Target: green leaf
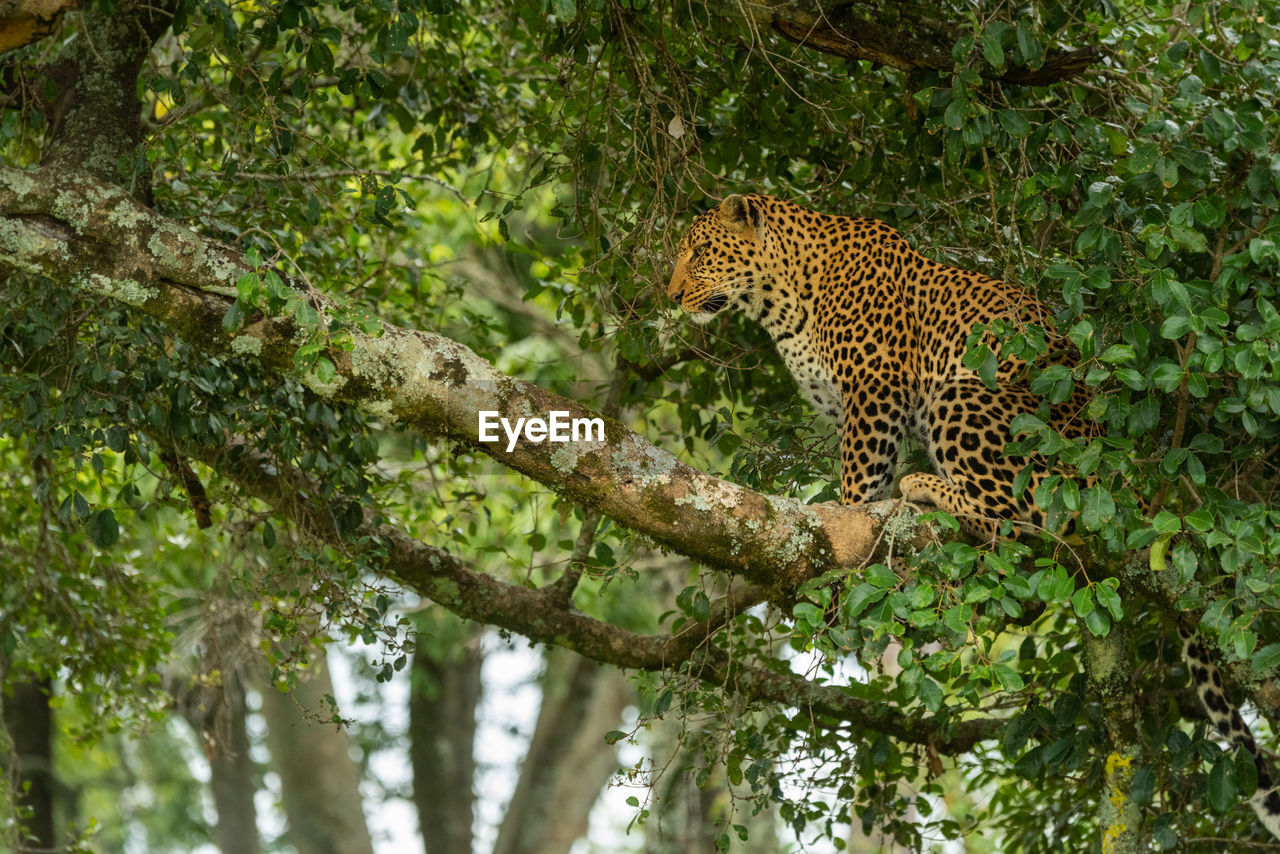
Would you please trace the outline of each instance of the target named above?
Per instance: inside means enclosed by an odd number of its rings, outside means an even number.
[[[77,518],[82,519],[89,517],[91,510],[90,505],[82,493],[75,491],[71,497],[71,508]]]
[[[965,118],[968,112],[969,105],[967,101],[962,97],[954,97],[945,110],[943,119],[946,125],[954,130],[959,130],[963,126]]]
[[[1252,797],[1258,788],[1258,772],[1255,756],[1247,749],[1242,747],[1236,750],[1235,759],[1235,778],[1239,798],[1248,799]]]
[[[1111,618],[1106,610],[1096,609],[1089,613],[1085,618],[1085,623],[1088,629],[1097,637],[1105,637],[1109,632],[1111,625]]]
[[[1009,758],[1019,754],[1030,736],[1037,726],[1036,718],[1032,715],[1024,712],[1020,712],[1012,718],[1006,726],[1001,736],[1001,748]]]
[[[1150,396],[1136,402],[1131,409],[1126,426],[1129,436],[1140,436],[1151,432],[1159,424],[1160,404],[1156,396]]]
[[[1096,484],[1084,490],[1082,504],[1081,520],[1087,530],[1097,530],[1113,518],[1115,511],[1114,499],[1102,485]]]
[[[993,38],[988,34],[981,39],[983,55],[989,65],[994,69],[998,70],[1003,68],[1005,63],[1005,58],[1004,53],[1000,46],[998,39]]]
[[[377,216],[385,216],[392,208],[395,202],[396,196],[394,187],[390,185],[385,185],[378,191],[374,205]]]
[[[846,622],[852,622],[868,605],[880,600],[885,596],[885,590],[867,582],[863,582],[849,592],[843,604],[842,615]]]
[[[1095,587],[1095,593],[1098,604],[1107,609],[1112,617],[1119,622],[1123,617],[1121,598],[1114,588],[1104,582]]]
[[[1167,813],[1157,818],[1153,826],[1153,839],[1161,850],[1172,850],[1177,846],[1179,841],[1177,833],[1172,829],[1177,818],[1172,814]]]
[[[1132,344],[1115,344],[1108,347],[1099,357],[1100,360],[1106,362],[1114,364],[1120,364],[1134,360],[1136,357],[1136,352]]]
[[[1196,531],[1202,533],[1209,531],[1214,527],[1214,516],[1206,507],[1202,506],[1188,513],[1183,519],[1187,526]]]
[[[1096,609],[1096,604],[1093,589],[1087,586],[1083,586],[1076,590],[1071,599],[1075,613],[1079,617],[1085,617]]]
[[[1260,674],[1265,674],[1280,665],[1280,643],[1272,643],[1263,647],[1254,654],[1251,659],[1251,666],[1254,672]]]
[[[1171,225],[1170,231],[1175,240],[1182,246],[1195,253],[1203,253],[1207,251],[1207,241],[1205,235],[1192,229]]]
[[[692,596],[690,614],[695,620],[705,621],[710,618],[711,605],[709,596],[703,591],[699,590]],[[546,537],[540,533],[536,533],[530,540],[531,548],[536,552],[545,547]],[[820,622],[825,615],[819,614]]]
[[[334,61],[333,53],[326,43],[317,39],[312,41],[307,53],[306,60],[308,70],[314,73],[328,73],[333,69]]]
[[[1166,188],[1173,188],[1179,181],[1178,164],[1172,158],[1162,156],[1157,158],[1154,168],[1155,173],[1162,185]]]
[[[1184,315],[1170,315],[1160,326],[1160,337],[1166,339],[1166,341],[1174,341],[1175,338],[1180,338],[1192,330],[1192,321]]]
[[[669,689],[665,689],[658,697],[654,705],[654,716],[662,716],[670,707],[673,697],[673,692]]]
[[[239,301],[237,300],[230,305],[222,320],[222,328],[227,332],[235,332],[240,326],[244,315]]]
[[[1155,531],[1159,534],[1172,534],[1181,531],[1181,519],[1176,515],[1166,510],[1161,510],[1155,517],[1152,524]]]
[[[939,684],[926,675],[919,684],[918,695],[925,707],[931,712],[937,713],[941,707],[943,699],[943,691]]]
[[[798,620],[811,626],[816,627],[823,624],[824,610],[809,602],[799,602],[794,604],[793,609],[793,616]]]
[[[1001,109],[997,114],[1004,129],[1010,136],[1016,139],[1020,139],[1029,135],[1031,131],[1031,126],[1027,119],[1022,116],[1020,112],[1010,109]]]
[[[119,536],[119,530],[117,521],[111,508],[105,508],[94,512],[90,516],[86,526],[91,539],[101,549],[109,548],[117,543]]]
[[[1207,789],[1208,800],[1211,807],[1215,812],[1224,813],[1230,809],[1237,799],[1237,786],[1235,774],[1235,764],[1231,756],[1223,753],[1215,762],[1209,773]]]
[[[1017,691],[1021,690],[1025,687],[1025,683],[1021,676],[1014,670],[1006,664],[997,663],[990,668],[1003,689],[1007,691]]]
[[[1251,240],[1248,247],[1248,251],[1250,258],[1256,265],[1265,259],[1275,257],[1276,253],[1275,243],[1270,239],[1256,238]]]
[[[1044,766],[1044,758],[1047,748],[1043,745],[1037,745],[1020,757],[1014,765],[1014,772],[1025,779],[1034,779],[1039,775]]]
[[[867,568],[865,575],[866,581],[878,588],[889,589],[896,587],[902,581],[889,567],[883,564],[875,564]]]
[[[1153,768],[1149,765],[1142,765],[1136,771],[1133,776],[1130,788],[1130,797],[1140,806],[1147,806],[1151,804],[1155,782],[1155,774]]]
[[[1019,21],[1016,32],[1018,49],[1025,65],[1034,68],[1039,67],[1042,50],[1039,43],[1035,38],[1030,21],[1027,16],[1022,16]]]
[[[317,378],[322,384],[328,384],[332,382],[336,375],[336,368],[333,362],[326,357],[322,356],[316,360],[314,368]]]

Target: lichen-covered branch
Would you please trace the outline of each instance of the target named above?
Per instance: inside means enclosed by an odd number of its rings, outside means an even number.
[[[533,640],[570,649],[590,659],[626,668],[662,670],[684,667],[702,681],[755,700],[778,703],[801,710],[797,726],[848,726],[881,733],[905,742],[931,745],[942,753],[957,754],[996,736],[1007,722],[1001,718],[923,717],[905,713],[892,704],[865,701],[838,686],[820,685],[784,669],[773,669],[745,660],[742,653],[731,655],[712,641],[707,627],[695,624],[672,635],[641,635],[574,611],[553,586],[536,589],[506,583],[474,569],[449,552],[417,540],[395,526],[378,521],[381,515],[366,509],[364,527],[344,537],[312,478],[239,443],[223,448],[184,446],[182,451],[213,466],[298,526],[305,536],[343,548],[366,537],[385,546],[388,556],[382,572],[460,616],[513,631]]]
[[[430,436],[443,436],[486,453],[499,462],[682,553],[763,586],[774,596],[784,596],[801,582],[833,568],[860,566],[873,557],[889,505],[865,507],[809,506],[787,498],[763,495],[695,470],[617,422],[572,401],[502,373],[463,345],[432,332],[385,326],[380,338],[353,331],[351,350],[328,350],[338,374],[328,383],[311,373],[300,379],[325,398],[360,407],[386,421]],[[0,266],[41,276],[119,301],[166,323],[189,342],[207,352],[253,354],[271,371],[293,372],[296,325],[291,317],[257,317],[233,335],[222,327],[238,278],[254,269],[237,250],[204,238],[138,203],[124,191],[81,172],[0,168]],[[571,418],[603,418],[605,441],[562,444],[480,442],[478,413],[484,409],[512,419],[563,410]]]
[[[80,32],[61,61],[44,71],[54,83],[54,94],[42,111],[49,129],[41,154],[41,165],[52,168],[85,170],[107,181],[118,179],[121,162],[137,164],[143,141],[136,81],[156,39],[168,29],[177,0],[120,0],[108,9],[97,4],[85,13]],[[130,183],[135,195],[144,200],[150,197],[150,173],[134,175]]]

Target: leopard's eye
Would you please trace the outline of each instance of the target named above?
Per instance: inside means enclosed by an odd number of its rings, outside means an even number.
[[[690,260],[692,262],[698,261],[705,253],[708,247],[708,244],[698,244],[693,247],[691,251]]]

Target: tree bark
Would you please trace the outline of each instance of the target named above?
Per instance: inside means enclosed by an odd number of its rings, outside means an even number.
[[[210,765],[211,774],[210,789],[218,816],[214,831],[215,843],[223,854],[258,854],[260,845],[254,796],[258,788],[256,770],[250,752],[250,741],[246,724],[247,708],[243,673],[224,659],[220,651],[233,648],[240,641],[224,625],[211,628],[208,644],[201,650],[198,671],[187,686],[170,686],[182,715],[196,732]]]
[[[567,854],[574,841],[586,833],[589,812],[604,784],[617,769],[616,751],[603,740],[606,732],[616,728],[630,695],[622,675],[565,650],[549,648],[546,654],[546,669],[542,681],[543,696],[537,722],[514,793],[500,828],[492,854]]]
[[[623,711],[635,697],[622,671],[588,662],[597,672],[595,683],[581,726],[571,742],[550,801],[561,806],[552,815],[544,836],[544,850],[549,854],[568,854],[574,843],[588,834],[590,813],[604,788],[619,769],[616,749],[605,742],[604,737],[606,733],[619,727]]]
[[[444,635],[454,642],[449,649],[429,648],[420,642],[412,661],[409,734],[414,796],[426,854],[471,854],[473,841],[476,710],[482,696],[481,669],[484,659],[481,647],[482,627],[450,619],[453,630]]]
[[[247,712],[244,689],[239,678],[235,678],[229,687],[228,730],[229,739],[226,752],[217,754],[210,760],[211,772],[211,790],[218,818],[215,830],[215,842],[223,854],[256,854],[260,849],[254,796],[257,790],[255,768],[250,752],[250,744],[246,723]]]
[[[19,820],[25,831],[23,838],[26,847],[33,850],[52,850],[56,848],[55,792],[56,786],[53,765],[53,716],[49,701],[52,689],[51,679],[29,680],[23,679],[12,682],[12,696],[2,698],[4,723],[11,741],[16,769],[4,769],[14,787],[15,806],[29,815]]]
[[[365,525],[349,535],[352,539],[373,538],[388,550],[383,572],[460,616],[520,633],[534,641],[565,647],[592,659],[626,668],[665,670],[683,664],[704,681],[724,691],[805,709],[804,725],[865,727],[908,742],[933,745],[941,753],[962,752],[998,733],[1007,723],[1002,717],[936,718],[903,713],[895,706],[862,700],[839,687],[817,684],[789,671],[757,665],[718,647],[710,639],[711,625],[718,625],[717,610],[728,620],[742,605],[732,601],[714,604],[712,619],[687,626],[674,635],[642,635],[577,613],[553,585],[538,589],[503,582],[475,570],[450,553],[416,540],[390,524],[379,524],[384,515],[371,508],[365,511]],[[337,530],[334,516],[326,504],[311,498],[319,492],[306,475],[260,453],[238,446],[235,453],[220,454],[212,449],[187,448],[195,457],[199,451],[219,458],[219,470],[294,523],[310,538],[344,548],[349,540]]]
[[[57,27],[66,11],[79,7],[79,0],[0,0],[0,54],[37,41],[51,34]]]
[[[1150,850],[1150,838],[1143,821],[1143,810],[1131,797],[1133,776],[1142,757],[1141,740],[1137,724],[1137,712],[1123,624],[1115,623],[1106,637],[1098,638],[1082,625],[1080,633],[1091,693],[1100,703],[1111,748],[1106,759],[1104,789],[1097,802],[1099,824],[1103,829],[1102,854],[1136,854]]]
[[[323,652],[317,653],[308,679],[299,682],[292,694],[284,694],[271,685],[263,690],[263,713],[267,723],[267,736],[273,767],[280,776],[284,809],[288,823],[288,839],[299,854],[372,854],[373,848],[362,807],[362,799],[359,791],[360,773],[350,754],[351,742],[341,725],[331,722],[333,687],[325,657]]]
[[[322,396],[339,403],[362,406],[379,417],[427,435],[444,436],[476,450],[684,554],[755,583],[783,601],[801,582],[831,569],[861,567],[889,543],[878,535],[891,506],[806,505],[797,500],[763,495],[695,470],[610,418],[598,414],[577,403],[501,373],[463,345],[433,333],[384,325],[381,338],[350,330],[352,350],[327,350],[338,376],[324,383],[313,372],[299,378]],[[123,302],[168,324],[191,344],[216,354],[253,354],[270,370],[292,374],[297,327],[292,317],[255,317],[245,328],[230,334],[221,327],[240,277],[254,270],[239,252],[183,228],[130,199],[123,191],[79,172],[0,169],[0,263]],[[508,451],[503,442],[481,442],[478,413],[485,409],[513,419],[532,413],[565,412],[568,418],[600,418],[605,426],[605,441],[567,444],[525,442]],[[930,535],[909,525],[898,549],[921,547]]]
[[[122,163],[137,199],[150,200],[150,174],[141,155],[142,147],[141,107],[137,94],[137,77],[156,39],[168,29],[177,0],[123,0],[109,10],[97,4],[84,15],[83,30],[64,60],[45,70],[55,84],[55,94],[44,110],[49,129],[41,159],[42,165],[59,170],[81,169],[105,181],[120,181]]]

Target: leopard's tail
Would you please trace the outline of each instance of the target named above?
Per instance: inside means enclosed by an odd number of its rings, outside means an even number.
[[[1232,745],[1248,749],[1256,759],[1258,787],[1250,802],[1261,823],[1280,840],[1280,787],[1276,783],[1268,764],[1260,753],[1252,733],[1240,715],[1239,710],[1226,695],[1220,673],[1204,646],[1193,633],[1180,627],[1179,632],[1183,642],[1183,655],[1190,672],[1194,689],[1212,724]]]

